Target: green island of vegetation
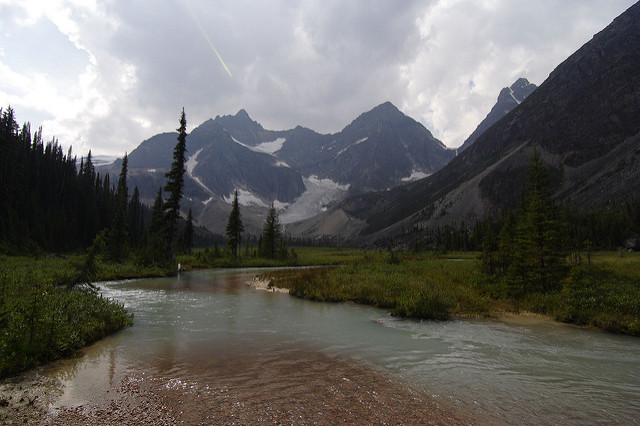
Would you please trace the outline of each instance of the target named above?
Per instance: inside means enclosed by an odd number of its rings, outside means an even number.
[[[390,310],[392,314],[419,319],[445,320],[451,318],[485,317],[495,318],[508,313],[530,312],[540,314],[561,322],[601,329],[611,332],[640,336],[640,267],[640,253],[631,253],[603,252],[591,254],[591,263],[573,265],[559,287],[550,292],[532,291],[515,299],[504,281],[498,281],[482,272],[481,252],[453,252],[449,253],[425,252],[352,252],[345,266],[293,270],[271,271],[263,275],[276,287],[289,289],[291,295],[307,299],[328,302],[351,302],[367,304]],[[301,257],[305,250],[300,249]]]

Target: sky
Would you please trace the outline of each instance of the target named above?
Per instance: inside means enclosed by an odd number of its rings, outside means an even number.
[[[153,135],[175,130],[183,107],[187,117],[189,130],[218,115],[235,115],[241,108],[268,130],[287,130],[299,125],[324,133],[337,133],[361,114],[388,100],[427,128],[448,147],[457,147],[464,141],[495,104],[499,91],[523,76],[539,86],[558,65],[635,2],[627,0],[251,0],[0,0],[0,107],[12,106],[19,124],[29,121],[33,131],[42,125],[45,142],[55,137],[66,150],[72,145],[74,154],[122,156]]]

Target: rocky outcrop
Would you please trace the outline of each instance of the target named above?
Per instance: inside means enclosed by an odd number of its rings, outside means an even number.
[[[494,124],[524,101],[537,87],[536,85],[531,83],[525,78],[519,78],[509,87],[503,88],[499,94],[496,104],[492,108],[486,117],[477,127],[474,131],[464,142],[459,148],[457,152],[461,152],[475,142],[477,138]]]

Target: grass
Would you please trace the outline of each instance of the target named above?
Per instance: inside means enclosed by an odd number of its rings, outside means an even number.
[[[312,300],[332,302],[348,301],[372,305],[390,310],[394,314],[406,317],[443,320],[453,317],[483,316],[487,317],[498,316],[505,312],[525,310],[543,314],[562,322],[597,328],[616,333],[640,336],[640,253],[625,253],[622,258],[618,252],[600,252],[592,254],[592,263],[573,266],[559,291],[546,294],[532,293],[517,301],[507,298],[499,283],[491,282],[480,270],[477,259],[480,253],[456,253],[442,254],[428,253],[352,252],[345,256],[344,265],[336,268],[321,268],[296,272],[288,271],[272,273],[275,286],[289,288],[292,295]],[[327,258],[338,259],[326,253]]]
[[[323,266],[318,268],[286,270],[269,273],[277,287],[289,288],[292,295],[312,300],[332,302],[347,301],[367,304],[390,310],[393,314],[413,318],[444,320],[454,317],[491,317],[522,309],[545,314],[559,321],[633,335],[640,335],[640,253],[597,252],[592,255],[592,263],[573,266],[559,291],[547,294],[527,294],[523,300],[516,302],[505,297],[499,283],[491,282],[480,270],[477,253],[437,253],[381,252],[328,248],[296,248],[288,260],[271,260],[255,257],[213,257],[202,250],[177,258],[187,269],[226,267]],[[73,282],[83,260],[82,256],[33,258],[0,256],[0,377],[15,373],[39,364],[71,354],[79,348],[131,324],[132,318],[121,304],[102,298],[95,289],[82,285],[71,289],[64,285]],[[119,264],[106,263],[98,259],[95,275],[96,281],[170,275],[176,271],[155,267],[142,267],[132,261]]]
[[[369,252],[359,254],[357,259],[351,258],[349,264],[341,267],[316,269],[301,271],[299,279],[292,279],[289,271],[276,274],[274,286],[289,288],[291,294],[298,297],[320,301],[349,301],[367,304],[391,310],[394,314],[408,317],[444,320],[454,315],[490,316],[496,313],[498,304],[475,289],[480,273],[475,261],[467,256],[459,261],[453,261],[448,258],[426,254],[398,254]]]
[[[69,355],[78,349],[122,328],[132,324],[132,315],[128,314],[122,305],[102,297],[97,290],[88,285],[66,286],[75,280],[78,269],[83,260],[83,256],[47,257],[36,258],[0,256],[0,336],[0,377],[11,375],[37,365]],[[168,271],[157,268],[141,268],[133,263],[113,264],[98,262],[95,279],[100,280],[166,275]]]
[[[289,250],[290,256],[286,259],[270,259],[254,256],[239,256],[235,258],[226,254],[216,257],[211,250],[205,249],[194,250],[191,254],[177,256],[177,261],[187,269],[225,268],[246,267],[272,267],[295,266],[317,266],[338,265],[352,263],[356,261],[367,253],[360,250],[336,248],[295,247]]]
[[[592,264],[574,266],[566,279],[560,292],[544,295],[530,295],[526,302],[530,310],[548,315],[559,321],[584,326],[589,326],[612,332],[640,336],[640,253],[624,253],[622,258],[618,252],[595,252],[592,257]]]

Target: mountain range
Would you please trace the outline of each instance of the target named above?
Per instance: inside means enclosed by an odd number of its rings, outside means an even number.
[[[242,109],[235,115],[218,116],[197,126],[187,137],[188,162],[183,209],[191,208],[198,223],[223,234],[234,189],[238,191],[247,233],[259,233],[269,204],[274,203],[289,235],[313,238],[326,235],[338,236],[357,245],[414,239],[423,229],[446,225],[467,226],[489,215],[496,215],[516,205],[526,181],[526,168],[535,149],[550,170],[556,200],[584,209],[637,198],[640,191],[640,48],[640,2],[629,9],[558,66],[538,88],[523,77],[500,92],[497,103],[457,152],[446,147],[423,126],[387,102],[359,116],[337,134],[321,134],[300,126],[286,131],[266,130]],[[150,203],[164,180],[164,173],[169,169],[177,133],[162,133],[142,142],[129,156],[130,187],[137,185],[145,202]],[[103,169],[117,176],[121,159]]]
[[[470,145],[438,172],[424,179],[386,191],[351,197],[336,205],[322,216],[311,218],[288,230],[297,234],[311,236],[320,231],[342,235],[361,244],[393,240],[399,242],[418,237],[422,229],[450,224],[470,226],[477,219],[502,212],[516,205],[526,180],[526,169],[535,148],[550,171],[554,196],[558,202],[571,204],[578,208],[601,207],[637,198],[640,193],[640,74],[640,3],[636,3],[556,68],[543,83],[516,107],[484,132]]]
[[[235,115],[218,116],[197,126],[187,137],[188,156],[183,209],[192,209],[197,222],[218,233],[223,233],[234,191],[238,191],[247,233],[259,233],[268,206],[272,203],[281,210],[281,220],[285,223],[301,220],[323,212],[330,205],[350,195],[388,189],[435,173],[455,156],[455,150],[448,149],[421,124],[401,112],[388,101],[361,115],[338,133],[324,135],[299,126],[285,131],[266,130],[242,109]],[[144,202],[150,204],[159,187],[164,186],[164,175],[170,167],[177,134],[172,132],[157,135],[143,142],[128,155],[129,187],[137,186]],[[101,170],[117,176],[121,165],[121,159]]]

